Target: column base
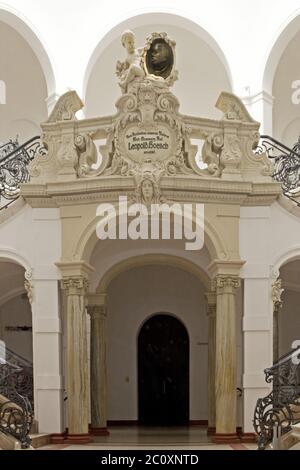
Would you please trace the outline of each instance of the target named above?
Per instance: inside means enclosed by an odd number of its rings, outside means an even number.
[[[213,442],[217,444],[223,444],[240,443],[240,439],[236,433],[229,434],[215,433],[215,434],[212,439]]]
[[[66,435],[65,431],[64,433],[61,433],[51,434],[50,438],[51,444],[61,444],[65,443]]]
[[[207,434],[208,436],[212,436],[215,435],[216,431],[216,427],[208,427],[207,430]]]
[[[91,435],[100,436],[106,436],[110,435],[110,433],[107,427],[96,427],[90,426],[89,428],[89,432]]]
[[[255,433],[241,433],[240,436],[240,441],[243,443],[256,443],[257,441],[257,437]]]
[[[69,444],[81,445],[82,444],[87,444],[93,441],[90,435],[88,434],[67,434],[65,437],[64,443]]]

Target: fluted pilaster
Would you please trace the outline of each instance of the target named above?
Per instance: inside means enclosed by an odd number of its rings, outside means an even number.
[[[88,372],[86,366],[88,358],[87,353],[86,306],[86,301],[85,296],[88,289],[88,280],[83,276],[72,276],[61,281],[61,287],[66,295],[67,335],[67,392],[68,398],[67,402],[68,410],[68,438],[72,441],[89,442],[88,429]]]
[[[236,358],[236,327],[235,294],[236,290],[240,285],[240,281],[237,276],[227,275],[217,275],[214,282],[217,298],[216,331],[216,370],[215,381],[216,403],[216,440],[233,440],[236,433],[236,375],[237,371]]]
[[[215,391],[216,349],[216,292],[209,292],[205,294],[207,302],[208,328],[208,434],[211,434],[215,432],[216,422]]]
[[[92,432],[95,434],[108,434],[107,427],[107,375],[106,352],[106,321],[107,315],[106,296],[102,295],[90,295],[88,302],[88,312],[91,318],[91,364],[90,368],[91,372],[91,420]]]

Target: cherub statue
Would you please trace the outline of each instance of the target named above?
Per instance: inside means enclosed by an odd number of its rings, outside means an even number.
[[[116,68],[116,73],[119,78],[119,84],[124,94],[127,92],[128,84],[134,80],[143,78],[145,76],[145,72],[141,66],[141,49],[137,49],[135,45],[135,34],[131,31],[128,30],[123,33],[121,38],[122,44],[126,48],[127,52],[127,56],[124,62],[118,61]]]

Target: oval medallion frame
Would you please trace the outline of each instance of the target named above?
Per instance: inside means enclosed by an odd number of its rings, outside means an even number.
[[[177,78],[177,71],[175,70],[176,60],[175,50],[176,42],[168,37],[167,33],[153,33],[148,36],[146,42],[142,55],[141,62],[147,76],[150,76],[159,80],[163,80],[170,84],[172,84]]]

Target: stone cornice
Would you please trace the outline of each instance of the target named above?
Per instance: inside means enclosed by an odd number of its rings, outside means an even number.
[[[87,263],[83,261],[75,261],[71,262],[59,262],[55,263],[56,265],[60,270],[64,279],[77,278],[77,277],[88,278],[88,276],[94,272],[94,268]]]
[[[271,181],[267,183],[242,181],[237,182],[213,179],[207,179],[187,176],[189,177],[162,178],[161,183],[162,195],[169,201],[191,202],[198,203],[216,202],[226,204],[234,204],[251,206],[264,205],[271,205],[281,193],[280,185]],[[108,177],[104,178],[79,179],[74,181],[65,181],[42,184],[27,184],[22,186],[22,194],[25,200],[33,207],[59,207],[67,205],[96,203],[117,201],[120,195],[131,195],[135,188],[134,179],[130,177]]]
[[[232,260],[228,261],[224,260],[223,261],[219,260],[214,260],[208,267],[208,271],[211,277],[211,278],[215,278],[217,276],[239,276],[241,268],[245,263],[245,261],[241,260]]]

